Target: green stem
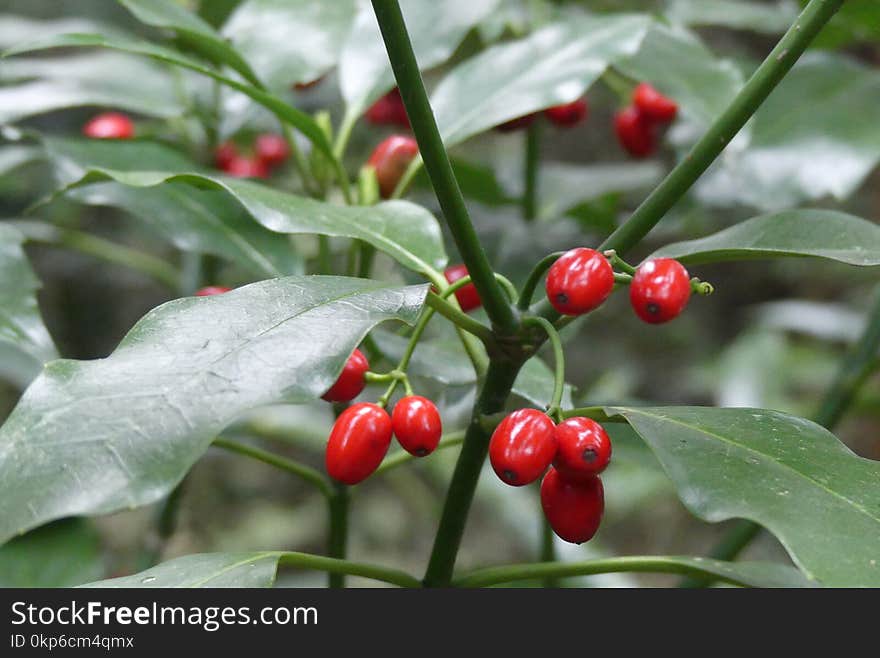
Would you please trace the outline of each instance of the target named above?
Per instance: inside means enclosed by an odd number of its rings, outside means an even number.
[[[526,132],[525,139],[524,186],[524,193],[522,201],[523,218],[529,223],[536,218],[539,200],[538,179],[539,169],[541,138],[541,125],[539,121],[534,121],[529,126]]]
[[[553,530],[539,504],[539,510],[541,522],[541,549],[540,558],[542,563],[556,563],[555,536]],[[556,588],[559,586],[557,577],[553,574],[547,574],[542,580],[542,586],[549,589]]]
[[[625,252],[641,240],[692,186],[734,137],[788,72],[814,38],[840,7],[844,0],[811,0],[795,22],[743,87],[726,110],[722,113],[692,149],[636,210],[631,217],[602,243],[600,250],[614,249],[621,253]]]
[[[333,493],[328,497],[329,513],[329,524],[328,553],[330,558],[345,559],[347,552],[348,528],[349,495],[348,488],[345,484],[333,482]],[[331,572],[328,575],[328,588],[345,588],[345,573]]]
[[[727,566],[720,562],[713,563],[709,560],[699,561],[693,558],[658,556],[625,556],[579,562],[561,562],[518,564],[486,568],[474,571],[454,580],[452,586],[463,587],[485,587],[503,583],[552,577],[557,578],[612,573],[628,572],[709,575],[735,585],[750,586],[751,583],[738,579],[733,572],[722,577],[713,567]]]
[[[400,587],[417,588],[421,586],[420,582],[414,577],[400,570],[374,565],[358,563],[345,560],[297,552],[285,552],[281,553],[267,553],[266,556],[279,555],[279,565],[296,567],[327,572],[333,574],[350,575],[363,577],[396,585]]]
[[[429,177],[450,230],[469,273],[472,277],[490,321],[504,333],[513,335],[518,325],[517,317],[496,280],[491,266],[477,236],[436,124],[402,14],[397,0],[371,0],[401,95]]]
[[[518,308],[522,311],[528,310],[535,292],[544,274],[565,252],[553,252],[545,257],[535,265],[523,286],[519,296]]]
[[[330,274],[332,270],[330,244],[329,237],[325,235],[318,235],[318,273],[323,274]]]
[[[402,449],[384,460],[379,468],[375,471],[374,475],[378,475],[390,470],[420,458],[418,458]],[[464,430],[450,433],[443,437],[435,450],[435,452],[462,444],[465,434]]]
[[[258,448],[218,436],[213,442],[213,446],[232,452],[249,457],[293,474],[315,486],[326,498],[331,498],[334,493],[328,480],[318,471],[310,467]]]
[[[558,333],[553,325],[546,319],[539,317],[528,317],[522,322],[526,325],[536,325],[541,327],[546,333],[551,343],[554,355],[554,388],[547,414],[559,421],[562,418],[557,418],[561,413],[560,405],[564,389],[565,380],[564,367],[565,361],[564,352],[561,340]]]
[[[470,317],[447,302],[433,292],[429,292],[426,298],[425,304],[448,319],[457,326],[480,339],[485,344],[490,345],[495,341],[491,330],[480,322]]]
[[[312,184],[312,178],[309,166],[302,151],[297,143],[293,132],[288,124],[282,122],[281,125],[283,134],[289,150],[296,170],[301,180],[304,190],[308,196],[315,196],[315,191]]]
[[[859,339],[848,351],[841,363],[835,378],[824,394],[814,418],[815,422],[832,431],[855,399],[859,390],[878,365],[876,356],[880,347],[880,291],[876,291],[869,316],[868,324]],[[733,560],[761,533],[762,527],[753,521],[743,520],[729,531],[709,553],[710,557],[726,560]],[[712,584],[712,579],[687,579],[681,583],[681,587],[704,587]]]

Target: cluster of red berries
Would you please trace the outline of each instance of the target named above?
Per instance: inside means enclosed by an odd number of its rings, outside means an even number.
[[[658,91],[648,83],[640,83],[634,90],[631,104],[618,112],[615,116],[615,130],[621,146],[632,156],[638,158],[647,157],[656,151],[658,139],[658,128],[670,123],[677,117],[678,107],[675,102]]]
[[[581,98],[572,102],[555,106],[544,110],[543,115],[554,125],[565,128],[575,126],[587,118],[589,111],[589,107],[586,98]],[[538,117],[540,113],[534,113],[513,119],[495,127],[500,132],[512,132],[529,127]]]
[[[421,396],[407,395],[396,403],[391,415],[379,404],[363,402],[348,407],[338,417],[331,431],[325,453],[325,463],[328,474],[334,479],[348,485],[359,484],[377,469],[386,455],[393,435],[406,451],[417,457],[424,457],[436,449],[442,435],[442,424],[439,412],[433,402]],[[322,397],[330,402],[350,402],[365,388],[365,375],[369,369],[368,359],[357,348],[349,358],[336,382]]]
[[[273,133],[264,133],[257,136],[254,141],[252,154],[242,153],[236,143],[232,141],[227,141],[218,146],[214,154],[215,165],[230,176],[246,178],[267,178],[273,168],[277,167],[284,163],[289,156],[289,147],[283,136]]]
[[[564,540],[573,543],[583,543],[592,538],[599,526],[604,509],[604,491],[599,475],[610,462],[612,448],[609,436],[600,423],[585,417],[573,417],[556,424],[547,414],[534,409],[519,409],[505,417],[492,434],[489,446],[489,457],[493,470],[504,483],[513,486],[525,486],[544,476],[541,486],[541,500],[544,513],[555,533]]]
[[[590,312],[602,304],[611,293],[615,284],[615,276],[610,260],[603,254],[590,248],[575,248],[565,253],[551,266],[546,279],[546,293],[549,301],[558,312],[564,315],[575,316]],[[630,301],[634,311],[643,321],[654,324],[664,323],[678,316],[686,307],[691,295],[691,281],[687,271],[677,260],[666,258],[656,258],[644,262],[637,268],[630,281]]]
[[[85,136],[96,139],[129,139],[134,138],[135,132],[134,124],[130,117],[125,114],[117,112],[105,112],[97,115],[87,122],[83,127],[82,131]]]

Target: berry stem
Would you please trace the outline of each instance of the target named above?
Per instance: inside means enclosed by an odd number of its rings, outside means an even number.
[[[533,121],[528,127],[525,134],[524,183],[524,191],[522,203],[523,218],[528,222],[533,222],[537,215],[539,192],[538,188],[541,144],[541,125],[539,121]]]
[[[536,264],[528,276],[519,295],[519,299],[518,306],[519,310],[524,311],[528,309],[530,305],[535,292],[543,276],[546,272],[565,252],[559,251],[550,254],[545,257]]]
[[[743,87],[728,107],[716,120],[691,150],[624,223],[603,242],[601,249],[614,249],[622,253],[636,245],[684,195],[719,155],[784,77],[817,34],[839,9],[844,0],[811,0],[804,10]]]
[[[552,346],[554,357],[554,388],[547,414],[557,421],[561,420],[561,402],[564,390],[565,380],[565,375],[564,371],[565,359],[562,343],[556,328],[546,318],[536,317],[528,317],[523,321],[523,325],[534,325],[539,326],[545,331]]]
[[[470,317],[447,302],[441,297],[430,291],[425,300],[426,305],[441,314],[457,326],[480,339],[483,343],[488,345],[494,343],[494,335],[490,329],[478,321]]]
[[[473,225],[434,118],[398,0],[372,0],[372,4],[403,101],[427,172],[453,237],[492,324],[505,334],[513,334],[518,327],[518,319],[497,281]]]
[[[632,266],[620,257],[614,249],[609,249],[604,251],[604,255],[608,258],[612,266],[613,267],[623,271],[625,273],[632,275],[636,273],[637,268]]]
[[[347,550],[348,528],[349,494],[347,486],[334,481],[331,495],[328,497],[329,515],[328,552],[330,558],[344,559]],[[345,588],[345,573],[331,572],[328,575],[328,588]]]
[[[279,555],[279,565],[322,571],[332,574],[351,575],[367,578],[396,585],[400,587],[415,588],[422,586],[416,578],[402,571],[376,565],[366,564],[328,557],[296,552],[285,552],[281,553],[267,553],[266,556]]]
[[[556,563],[555,539],[555,535],[551,526],[544,514],[539,500],[538,510],[539,509],[541,528],[541,544],[540,561],[543,563]],[[549,589],[558,587],[558,580],[553,574],[545,576],[542,580],[542,587]]]

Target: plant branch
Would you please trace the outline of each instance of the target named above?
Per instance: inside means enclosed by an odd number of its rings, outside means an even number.
[[[347,549],[348,531],[349,494],[347,485],[335,482],[332,486],[332,494],[327,498],[329,507],[329,524],[328,551],[330,558],[344,559]],[[331,572],[328,575],[328,588],[345,588],[345,573]]]
[[[279,565],[289,566],[328,572],[326,573],[358,576],[392,584],[400,587],[417,588],[421,586],[420,582],[414,577],[403,571],[380,566],[355,562],[298,552],[279,553]]]
[[[457,326],[480,339],[485,344],[491,344],[495,341],[491,330],[480,322],[470,317],[447,302],[439,296],[432,292],[429,292],[426,298],[425,303],[428,307],[441,314]]]
[[[543,329],[551,343],[554,354],[554,387],[547,413],[556,420],[561,413],[560,406],[565,384],[564,366],[565,360],[563,347],[558,333],[553,325],[546,319],[539,317],[527,317],[523,323],[529,325],[533,324],[539,326]]]

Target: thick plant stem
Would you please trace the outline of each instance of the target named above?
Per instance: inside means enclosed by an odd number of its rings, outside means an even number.
[[[795,22],[743,87],[726,110],[722,113],[692,149],[636,210],[630,218],[602,243],[600,250],[615,249],[621,254],[636,245],[662,218],[669,209],[687,192],[756,111],[795,63],[814,38],[840,7],[844,0],[811,0]]]
[[[329,557],[339,559],[345,559],[347,552],[348,526],[349,496],[348,486],[335,482],[333,492],[328,498],[329,508],[329,522],[328,553]],[[331,572],[328,575],[328,587],[333,588],[345,588],[345,573]]]
[[[526,132],[525,141],[524,176],[524,193],[522,202],[523,218],[530,223],[537,217],[539,198],[538,179],[540,155],[541,125],[539,121],[534,121],[529,126]]]
[[[427,172],[457,247],[478,291],[484,307],[493,325],[506,334],[513,334],[518,326],[517,316],[495,278],[493,270],[476,234],[432,112],[404,20],[397,0],[371,0],[403,101]]]
[[[475,405],[471,422],[466,431],[464,442],[449,487],[428,567],[423,582],[426,587],[445,587],[450,585],[457,554],[459,549],[477,482],[487,454],[490,434],[480,423],[481,416],[496,413],[502,410],[522,363],[492,358]]]
[[[877,367],[876,356],[880,347],[880,291],[876,291],[867,326],[859,339],[850,349],[844,357],[835,378],[824,395],[813,420],[829,430],[833,430],[854,400],[864,382]],[[740,522],[724,536],[710,552],[710,557],[723,560],[733,560],[761,533],[762,527],[753,521],[744,520]],[[704,587],[710,585],[713,580],[689,578],[682,581],[681,587]]]

